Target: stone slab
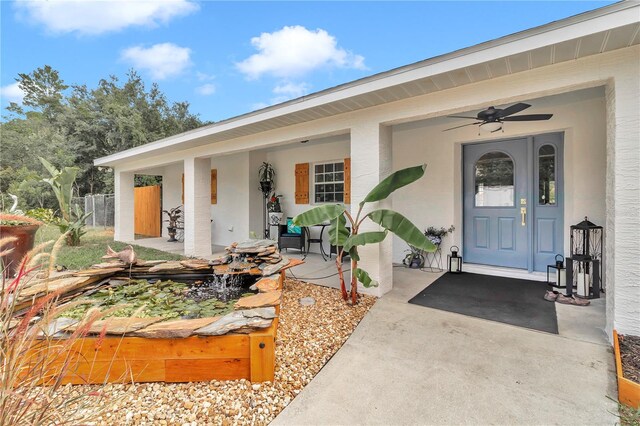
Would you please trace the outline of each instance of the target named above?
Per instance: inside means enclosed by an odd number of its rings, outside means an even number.
[[[103,332],[107,334],[115,334],[120,335],[133,332],[147,327],[155,323],[162,321],[162,317],[139,318],[135,317],[112,317],[96,321],[89,327],[88,334],[102,334]],[[74,331],[83,325],[81,323],[68,327],[69,330]]]
[[[206,317],[208,318],[184,319],[161,322],[153,324],[148,327],[136,331],[130,334],[137,337],[152,338],[185,338],[194,334],[195,330],[202,328],[216,321],[222,317]]]
[[[277,290],[268,292],[256,294],[256,295],[244,297],[237,301],[234,307],[235,310],[258,308],[260,307],[275,306],[279,304],[281,299],[282,291],[280,290]]]

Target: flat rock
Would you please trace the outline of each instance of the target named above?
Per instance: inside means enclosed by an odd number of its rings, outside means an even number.
[[[74,276],[95,276],[99,275],[101,276],[106,275],[110,275],[125,270],[125,267],[114,267],[112,268],[94,268],[83,270],[78,271],[74,273]]]
[[[245,309],[247,310],[238,311],[236,312],[241,312],[243,316],[249,318],[256,317],[260,317],[266,319],[272,319],[277,317],[276,311],[275,307],[264,307],[266,308]]]
[[[270,326],[275,316],[275,308],[270,308],[273,310],[255,310],[235,311],[228,314],[219,319],[215,322],[202,328],[196,330],[194,334],[201,335],[222,335],[232,331],[237,332],[249,332],[257,328],[265,328]],[[262,317],[261,315],[267,316],[267,318]]]
[[[89,327],[88,334],[100,334],[104,332],[107,334],[117,334],[121,335],[126,333],[130,333],[147,327],[155,323],[162,321],[162,317],[141,318],[133,317],[111,317],[103,320],[96,321]],[[80,323],[68,327],[68,329],[73,331],[82,326]]]
[[[181,266],[182,265],[186,268],[196,270],[206,269],[208,270],[210,268],[209,261],[200,259],[190,259],[186,260],[180,261]]]
[[[78,321],[70,318],[61,317],[55,319],[47,324],[46,327],[41,328],[41,330],[38,334],[39,337],[45,336],[52,337],[64,337],[64,331],[70,327],[78,323]]]
[[[269,291],[271,292],[262,293],[242,298],[237,301],[234,307],[236,310],[257,308],[261,307],[274,306],[279,305],[282,293],[282,290]]]
[[[278,281],[270,278],[261,278],[255,285],[256,288],[261,292],[267,292],[276,290],[280,287]]]
[[[186,268],[179,262],[181,261],[169,261],[164,263],[153,266],[149,268],[149,272],[171,271],[176,270],[183,270]]]
[[[120,261],[116,261],[114,262],[104,262],[92,265],[91,268],[96,269],[108,269],[117,267],[122,268],[126,267],[124,263]]]
[[[241,249],[262,248],[266,249],[268,247],[277,245],[275,241],[267,239],[259,239],[251,240],[252,239],[232,244],[231,247],[235,248],[236,250]]]
[[[281,260],[274,264],[261,264],[260,267],[263,276],[273,275],[278,272],[282,269],[289,264],[289,259],[283,256]]]
[[[222,265],[231,262],[232,258],[230,255],[226,255],[215,258],[208,263],[212,266]]]
[[[202,328],[220,319],[222,317],[207,317],[209,318],[185,319],[175,320],[156,323],[132,333],[133,336],[149,338],[185,338],[194,334],[195,330]]]

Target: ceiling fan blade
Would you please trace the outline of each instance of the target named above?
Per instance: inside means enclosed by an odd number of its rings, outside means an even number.
[[[554,115],[552,114],[532,114],[530,115],[524,115],[509,117],[502,118],[501,121],[537,121],[548,120]]]
[[[512,105],[498,112],[497,117],[498,115],[498,118],[506,117],[513,114],[520,112],[530,107],[531,105],[524,103],[519,103]]]
[[[444,130],[442,131],[447,131],[456,129],[468,126],[481,124],[482,123],[480,120],[479,122],[471,123],[458,126],[450,128]]]
[[[469,119],[478,120],[478,118],[477,117],[461,116],[453,115],[451,116],[445,116],[448,118],[458,118]]]

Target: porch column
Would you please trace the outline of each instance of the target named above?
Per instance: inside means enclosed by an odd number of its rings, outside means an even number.
[[[128,242],[134,240],[134,178],[135,174],[132,172],[123,172],[116,169],[114,172],[115,205],[114,218],[114,240],[119,241],[124,241]]]
[[[185,256],[211,256],[211,226],[210,179],[211,160],[208,158],[186,158],[184,162],[184,248]]]
[[[351,129],[351,212],[355,219],[359,207],[359,203],[373,187],[390,174],[392,170],[391,128],[375,122],[359,124]],[[392,248],[393,235],[388,235],[382,243],[359,247],[360,261],[358,266],[367,271],[374,280],[378,281],[380,286],[368,289],[359,284],[359,290],[379,297],[391,290],[393,283]],[[391,208],[391,200],[387,199],[376,203],[367,204],[365,212],[381,208]],[[359,231],[377,231],[380,227],[367,220]]]
[[[638,138],[640,134],[640,110],[638,102],[640,95],[640,83],[638,79],[640,68],[637,61],[632,61],[623,69],[619,69],[614,79],[607,84],[606,93],[607,117],[607,152],[606,227],[605,278],[607,314],[607,331],[610,337],[613,327],[621,334],[640,335],[640,244],[637,239],[640,234],[640,145]]]

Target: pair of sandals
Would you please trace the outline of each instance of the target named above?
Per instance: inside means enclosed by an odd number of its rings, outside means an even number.
[[[562,304],[566,304],[580,306],[588,306],[591,302],[588,300],[576,297],[574,295],[566,296],[555,291],[547,290],[544,296],[544,299],[551,302],[557,302]]]

